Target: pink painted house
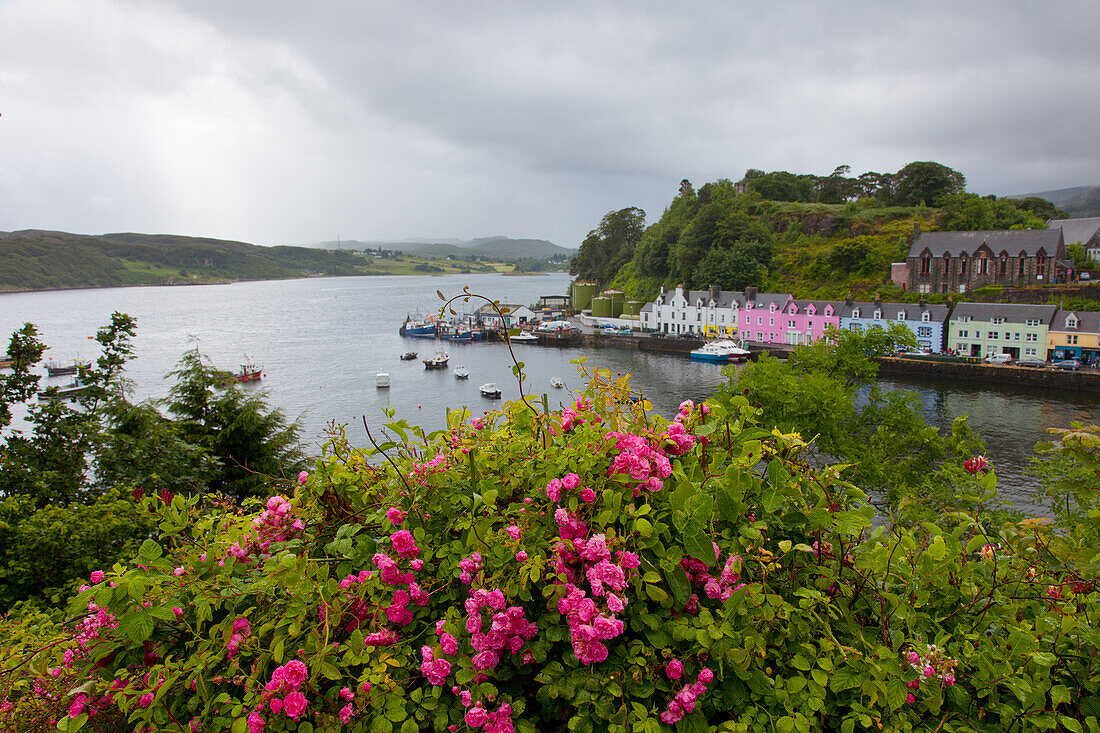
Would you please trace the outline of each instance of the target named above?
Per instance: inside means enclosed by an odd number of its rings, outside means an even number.
[[[827,326],[840,327],[840,318],[837,309],[837,303],[829,301],[803,300],[790,300],[785,307],[783,320],[784,330],[784,343],[795,345],[809,344],[818,340],[822,337]]]

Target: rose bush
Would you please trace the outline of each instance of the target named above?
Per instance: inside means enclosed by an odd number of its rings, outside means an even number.
[[[1004,730],[1097,728],[1099,671],[1090,651],[1098,642],[1093,548],[1035,522],[997,527],[960,511],[910,528],[877,526],[863,491],[844,480],[844,466],[811,469],[802,459],[802,438],[758,426],[756,408],[736,396],[727,405],[685,403],[671,422],[652,415],[625,381],[597,369],[586,391],[561,411],[521,400],[479,417],[452,410],[445,430],[428,434],[392,416],[376,446],[357,450],[338,429],[312,472],[251,512],[216,506],[199,497],[143,500],[159,519],[159,535],[145,542],[131,564],[104,568],[72,601],[73,622],[62,629],[28,621],[4,627],[0,723],[7,729],[186,731],[617,731]],[[995,492],[996,473],[989,467],[970,478],[972,493]]]

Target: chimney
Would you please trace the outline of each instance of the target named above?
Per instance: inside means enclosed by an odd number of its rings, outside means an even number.
[[[921,308],[922,306],[922,308],[926,306],[926,301],[925,294],[921,292],[918,303]]]
[[[846,294],[845,304],[850,307],[853,305],[853,297],[850,291],[848,291],[847,296]]]
[[[876,307],[881,308],[882,303],[880,293],[876,292],[874,298],[874,302]]]
[[[719,298],[721,290],[719,286],[711,285],[709,289],[711,301],[717,302]]]
[[[918,236],[919,235],[921,230],[920,228],[920,224],[919,220],[914,222],[913,231],[914,237]]]
[[[749,286],[745,288],[745,296],[746,300],[754,301],[756,297],[758,291],[757,287],[753,286]]]

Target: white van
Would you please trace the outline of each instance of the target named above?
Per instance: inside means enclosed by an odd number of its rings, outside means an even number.
[[[1007,353],[996,353],[985,357],[984,361],[988,363],[997,364],[1008,364],[1012,359],[1011,355]]]

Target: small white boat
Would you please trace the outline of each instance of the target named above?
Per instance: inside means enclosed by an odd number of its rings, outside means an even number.
[[[554,388],[562,389],[565,385],[564,380],[560,377],[555,376],[550,379],[550,385]]]
[[[510,342],[516,344],[538,344],[538,339],[535,335],[528,332],[522,332],[514,336],[509,337]]]
[[[376,388],[390,388],[390,375],[385,372],[379,372],[376,376]]]
[[[426,369],[445,369],[447,366],[449,358],[449,354],[442,350],[437,350],[435,356],[431,358],[422,360],[423,363]]]
[[[479,390],[482,396],[493,399],[497,399],[501,398],[501,391],[495,383],[488,383],[480,385]]]
[[[467,379],[469,375],[468,370],[464,366],[460,365],[455,367],[453,371],[454,375],[457,379]]]
[[[701,347],[690,352],[690,359],[695,360],[723,363],[739,362],[744,360],[749,356],[750,352],[731,340],[720,340],[707,343]]]

